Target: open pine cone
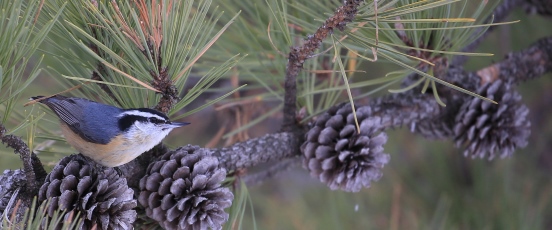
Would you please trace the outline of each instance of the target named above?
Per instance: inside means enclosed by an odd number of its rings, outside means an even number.
[[[455,142],[457,146],[466,146],[464,153],[465,156],[469,156],[483,158],[487,156],[492,160],[497,153],[502,158],[511,155],[515,149],[525,147],[530,133],[530,123],[527,119],[528,109],[521,101],[521,96],[507,84],[499,80],[480,86],[477,92],[479,95],[498,101],[498,105],[483,100],[479,98],[473,98],[469,101],[465,102],[456,118],[456,124],[454,128],[455,136]]]
[[[56,210],[61,210],[66,211],[65,218],[68,218],[75,211],[79,212],[80,216],[83,220],[81,223],[81,229],[92,229],[95,225],[97,229],[133,229],[132,225],[136,218],[136,211],[132,209],[137,206],[137,202],[133,198],[134,191],[128,187],[125,178],[121,178],[113,168],[108,168],[97,165],[89,161],[84,160],[81,155],[72,155],[62,159],[47,176],[45,182],[41,187],[39,191],[39,201],[44,201],[50,198],[50,202],[47,211],[47,216],[52,217]]]
[[[378,117],[369,117],[370,112],[368,107],[363,107],[357,111],[357,116],[360,123],[361,121],[361,132],[357,133],[351,108],[349,104],[334,106],[319,117],[311,129],[307,132],[305,143],[300,147],[303,154],[303,166],[309,170],[311,175],[318,178],[329,186],[332,190],[339,189],[351,192],[357,192],[363,187],[369,187],[372,181],[377,181],[382,175],[381,169],[388,162],[390,158],[388,154],[383,153],[383,146],[387,140],[387,135],[382,132],[376,133],[381,125],[382,119]]]
[[[188,145],[162,156],[160,160],[150,164],[145,175],[140,181],[140,191],[139,202],[145,208],[147,216],[157,221],[164,229],[221,229],[223,224],[227,221],[229,216],[223,209],[230,207],[233,199],[233,194],[229,189],[220,185],[226,177],[226,170],[219,167],[218,159],[202,152],[196,151],[200,147]]]
[[[10,200],[14,194],[14,191],[19,187],[18,183],[21,182],[26,181],[25,175],[23,170],[5,170],[0,176],[0,215],[3,215],[5,211],[10,212],[10,210],[6,208],[10,208],[8,204],[9,204]],[[4,216],[9,216],[12,214],[8,214]]]

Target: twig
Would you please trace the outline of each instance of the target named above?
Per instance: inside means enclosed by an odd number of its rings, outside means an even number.
[[[247,174],[241,177],[240,178],[243,182],[249,186],[257,185],[269,179],[273,178],[295,166],[299,165],[302,159],[296,158],[288,158],[290,159],[285,159],[277,162],[273,165],[266,169],[260,172],[252,174]]]
[[[39,160],[35,155],[31,153],[26,143],[22,141],[20,137],[13,135],[5,135],[6,131],[5,127],[0,124],[0,136],[1,142],[10,148],[14,149],[15,153],[19,154],[22,161],[25,174],[27,182],[27,187],[26,194],[32,195],[29,198],[35,195],[38,191],[39,186],[42,182],[46,175],[46,173]]]
[[[334,29],[344,30],[347,23],[352,22],[358,10],[358,7],[365,1],[345,0],[341,6],[335,10],[333,15],[326,20],[321,27],[320,26],[313,35],[309,35],[303,45],[299,47],[292,47],[288,57],[288,62],[286,68],[286,73],[284,85],[285,89],[283,114],[284,112],[282,131],[292,131],[297,127],[296,118],[296,109],[297,93],[296,78],[303,67],[303,63],[309,58],[310,58],[316,49],[318,49],[323,40],[329,35],[332,34]]]
[[[477,75],[482,79],[482,83],[491,82],[499,78],[506,82],[518,83],[522,81],[530,80],[539,77],[548,72],[552,72],[552,37],[547,37],[539,40],[529,47],[519,52],[508,54],[505,60],[494,64],[490,66],[477,71]]]
[[[159,90],[162,95],[158,103],[155,108],[155,109],[164,113],[168,113],[169,111],[179,99],[179,94],[178,90],[171,80],[166,67],[161,67],[161,58],[159,57],[158,65],[159,64],[158,68],[159,74],[156,74],[155,71],[150,71],[150,73],[153,78],[152,85],[155,89]]]
[[[204,149],[204,151],[208,151],[210,152],[219,159],[220,165],[230,171],[242,168],[246,168],[263,163],[280,160],[300,155],[300,151],[294,141],[302,138],[291,132],[280,132],[282,133],[268,134],[261,137],[248,140],[244,142],[240,142],[228,147],[217,149]]]

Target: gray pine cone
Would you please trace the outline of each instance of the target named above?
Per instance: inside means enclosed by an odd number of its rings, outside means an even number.
[[[41,187],[39,191],[39,201],[44,201],[47,199],[51,199],[49,207],[47,211],[47,215],[52,217],[55,211],[60,209],[66,211],[65,218],[68,218],[72,211],[77,211],[83,219],[80,229],[92,229],[95,225],[97,229],[133,229],[132,225],[136,218],[136,211],[132,209],[137,206],[137,202],[133,198],[134,191],[127,186],[126,178],[121,178],[113,168],[108,168],[100,166],[85,160],[81,155],[72,155],[62,159],[47,176],[45,182]]]
[[[325,183],[333,190],[339,189],[351,192],[358,192],[363,187],[369,187],[371,182],[379,180],[382,175],[381,169],[388,162],[390,158],[388,154],[383,153],[383,146],[387,140],[387,135],[383,132],[376,133],[382,130],[381,123],[385,120],[376,116],[370,117],[371,112],[369,107],[362,107],[357,110],[357,116],[360,123],[361,121],[361,134],[357,133],[350,104],[334,106],[325,113],[318,117],[312,128],[306,133],[306,140],[301,147],[303,155],[303,166],[309,170],[311,175],[318,178]]]
[[[164,229],[221,229],[223,224],[228,220],[229,215],[223,210],[231,206],[233,195],[229,189],[220,185],[226,177],[226,170],[219,167],[218,158],[197,151],[200,147],[188,145],[162,156],[160,160],[150,164],[145,175],[140,181],[140,191],[139,202],[145,208],[147,216],[157,221]]]
[[[513,153],[516,148],[521,148],[527,146],[527,140],[530,134],[530,121],[527,121],[528,109],[525,105],[521,103],[521,96],[507,84],[499,80],[480,87],[477,91],[478,94],[497,101],[498,105],[493,104],[478,98],[473,98],[469,101],[465,102],[456,118],[456,124],[454,128],[455,136],[455,143],[457,147],[466,146],[464,153],[465,156],[469,156],[483,158],[488,156],[489,160],[493,159],[497,153],[502,158],[509,156]]]
[[[11,199],[13,195],[15,190],[20,187],[19,183],[26,183],[25,173],[21,170],[5,170],[1,176],[0,174],[0,220],[2,220],[2,216],[11,216],[9,215],[4,215],[4,211],[10,213],[10,209],[6,210],[6,208],[14,208],[9,206],[10,199],[15,200],[17,197],[13,197],[15,199]]]

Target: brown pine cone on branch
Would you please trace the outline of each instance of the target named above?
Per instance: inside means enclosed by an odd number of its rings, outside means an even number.
[[[229,215],[223,210],[231,206],[233,195],[229,189],[221,186],[226,176],[226,170],[219,167],[218,159],[203,152],[197,151],[199,147],[189,145],[164,154],[160,160],[150,164],[144,177],[140,181],[140,191],[139,202],[145,208],[147,216],[155,220],[165,229],[221,229],[223,224],[228,220]]]
[[[371,182],[379,180],[382,175],[381,170],[390,158],[388,154],[383,153],[383,146],[387,140],[387,135],[383,132],[376,133],[381,130],[381,121],[383,120],[378,117],[369,117],[371,112],[369,107],[363,107],[357,111],[358,120],[361,121],[361,132],[357,133],[351,108],[349,104],[335,106],[319,117],[306,135],[306,142],[300,147],[303,154],[303,166],[309,170],[311,175],[318,178],[329,186],[332,190],[339,189],[351,192],[357,192],[363,187],[369,187]]]
[[[464,153],[465,156],[493,159],[497,155],[503,158],[511,155],[515,149],[525,147],[530,133],[530,122],[527,118],[529,110],[521,101],[521,95],[513,89],[510,85],[499,80],[483,85],[477,91],[478,94],[498,102],[498,105],[483,100],[479,98],[473,98],[463,104],[456,118],[456,124],[454,128],[456,146],[466,146]]]
[[[108,168],[95,164],[90,160],[86,160],[80,155],[72,155],[62,159],[47,176],[45,182],[41,187],[39,191],[39,201],[42,202],[49,200],[49,205],[47,209],[47,216],[52,217],[57,210],[61,210],[65,212],[64,218],[66,219],[77,214],[82,218],[79,228],[84,229],[132,229],[136,216],[135,208],[137,204],[133,197],[134,191],[127,186],[126,179],[121,177],[114,168]],[[44,220],[44,224],[49,220]]]

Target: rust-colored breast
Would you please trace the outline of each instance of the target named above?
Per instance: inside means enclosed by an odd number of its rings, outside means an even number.
[[[141,153],[136,153],[131,150],[132,146],[128,144],[121,134],[114,138],[107,144],[99,144],[93,143],[83,140],[80,136],[76,134],[65,124],[61,121],[61,129],[68,143],[82,154],[92,159],[99,164],[110,167],[115,167],[127,163],[137,157]]]

